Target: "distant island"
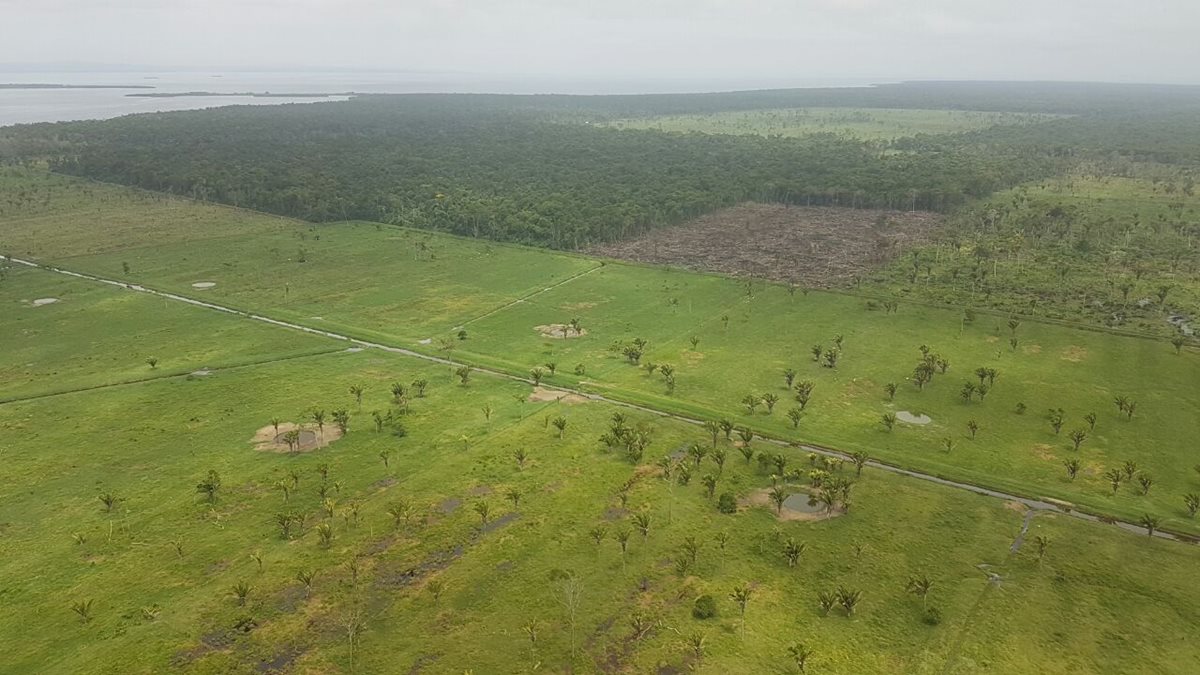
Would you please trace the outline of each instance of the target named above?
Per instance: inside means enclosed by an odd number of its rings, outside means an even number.
[[[0,83],[0,90],[43,89],[154,89],[155,87],[151,85],[81,85],[65,84],[43,83]]]
[[[260,92],[238,92],[228,93],[201,91],[194,91],[190,92],[161,92],[126,94],[131,97],[165,98],[188,97],[261,97],[270,98],[274,97],[285,98],[322,98],[338,96],[355,96],[355,92],[313,93],[282,93]]]

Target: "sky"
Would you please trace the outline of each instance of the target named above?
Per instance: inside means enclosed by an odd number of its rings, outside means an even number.
[[[1069,80],[1200,84],[1200,0],[336,0],[0,0],[0,64],[70,63],[248,69],[302,68],[356,68],[558,78],[645,80],[663,79],[777,81],[944,79]]]

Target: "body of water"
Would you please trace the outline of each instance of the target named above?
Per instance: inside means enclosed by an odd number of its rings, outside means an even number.
[[[344,93],[439,93],[578,94],[665,93],[796,87],[867,86],[876,81],[819,80],[798,78],[794,80],[643,80],[522,78],[449,73],[380,72],[108,72],[0,72],[0,84],[46,84],[120,87],[99,89],[0,89],[0,125],[110,118],[130,114],[194,109],[233,105],[273,105],[345,100]],[[328,94],[318,98],[212,96],[164,98],[128,96],[139,93],[180,93],[198,91],[222,93]]]

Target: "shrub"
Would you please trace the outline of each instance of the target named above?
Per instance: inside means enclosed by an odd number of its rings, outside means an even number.
[[[736,512],[737,508],[737,504],[735,496],[729,492],[724,492],[719,496],[717,505],[718,509],[721,513],[731,514]]]
[[[692,612],[694,618],[703,620],[715,617],[717,613],[716,603],[714,598],[710,595],[706,594],[700,596],[695,600]]]
[[[923,620],[927,625],[934,626],[940,624],[941,619],[940,612],[936,607],[930,606],[925,611]]]

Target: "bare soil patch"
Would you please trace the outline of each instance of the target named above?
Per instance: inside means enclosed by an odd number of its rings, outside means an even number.
[[[571,405],[588,403],[589,399],[580,395],[557,390],[547,389],[540,386],[536,386],[526,400],[530,402],[551,402],[556,401]]]
[[[191,284],[192,288],[203,290],[212,288],[216,286],[216,282],[204,281],[196,282]]]
[[[313,426],[304,425],[288,422],[279,424],[278,431],[272,424],[259,429],[251,440],[255,445],[255,450],[277,452],[308,452],[324,447],[341,438],[342,433],[336,426],[328,425],[322,431]],[[292,430],[299,430],[299,441],[294,450],[289,447],[285,439],[285,435]]]
[[[921,425],[926,425],[932,422],[932,420],[929,416],[922,414],[917,414],[907,411],[899,411],[895,413],[897,420],[908,424]]]
[[[39,307],[52,304],[59,302],[59,298],[40,298],[32,301],[31,304],[34,307]]]
[[[534,330],[538,332],[543,338],[562,339],[572,339],[582,337],[588,334],[587,330],[582,328],[577,331],[568,324],[548,324],[535,326]]]
[[[1087,357],[1088,353],[1087,349],[1082,347],[1072,345],[1063,350],[1061,357],[1064,360],[1072,362],[1079,362],[1083,360]]]
[[[856,278],[890,261],[908,249],[928,241],[942,222],[941,215],[925,212],[903,212],[833,207],[802,207],[777,204],[747,203],[705,215],[678,226],[660,229],[637,238],[587,248],[587,253],[620,259],[793,282],[808,287],[845,287]]]

